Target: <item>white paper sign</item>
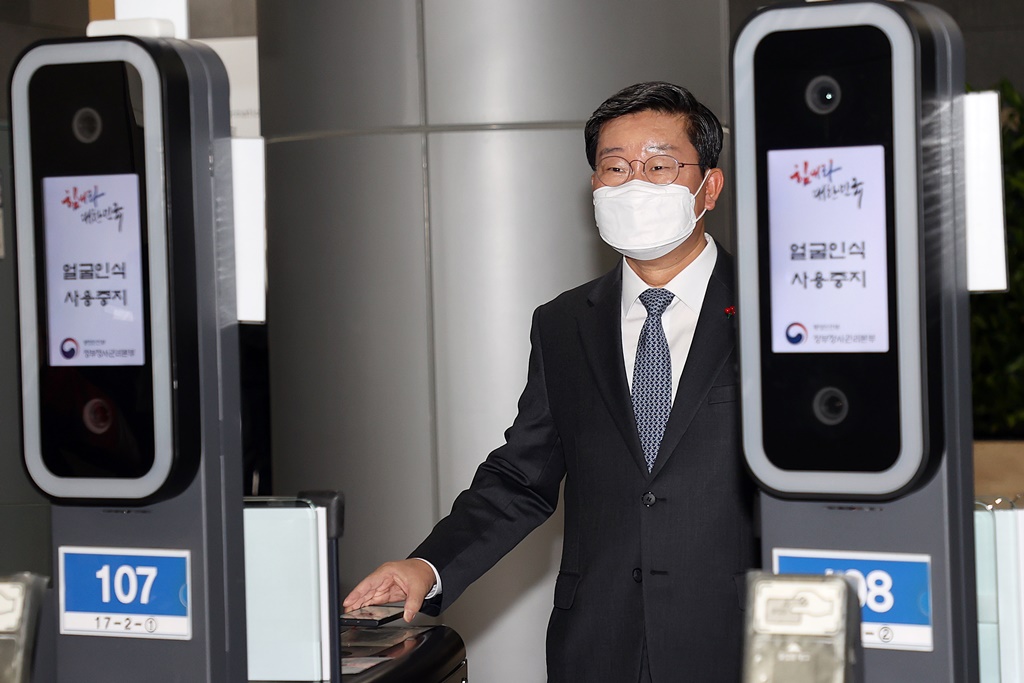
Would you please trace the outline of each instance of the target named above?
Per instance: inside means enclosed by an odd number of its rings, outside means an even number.
[[[779,353],[885,353],[889,347],[885,168],[884,149],[881,145],[768,151],[768,169],[772,352]]]
[[[49,362],[51,366],[136,366],[145,364],[144,302],[139,185],[137,174],[43,178],[43,213],[45,230],[47,307]]]

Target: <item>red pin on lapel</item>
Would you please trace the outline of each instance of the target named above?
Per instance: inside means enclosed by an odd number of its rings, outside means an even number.
[[[724,312],[727,318],[732,318],[736,313],[736,308],[733,304],[724,309]]]

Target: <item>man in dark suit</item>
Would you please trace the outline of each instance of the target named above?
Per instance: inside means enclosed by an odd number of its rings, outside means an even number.
[[[597,223],[602,237],[625,258],[607,275],[563,294],[534,312],[528,381],[504,445],[490,454],[451,510],[407,560],[383,564],[345,598],[345,608],[404,600],[407,621],[420,609],[436,615],[553,512],[564,479],[565,524],[563,550],[548,631],[548,681],[736,683],[740,678],[743,585],[746,570],[758,562],[752,519],[754,491],[743,466],[739,439],[732,260],[704,231],[704,213],[715,207],[725,180],[717,165],[723,133],[716,116],[684,89],[667,83],[640,83],[615,94],[595,111],[585,128]]]

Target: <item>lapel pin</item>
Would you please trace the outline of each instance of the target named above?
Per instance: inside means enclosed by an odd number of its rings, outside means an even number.
[[[731,318],[735,315],[736,311],[736,307],[734,305],[730,305],[723,310],[727,318]]]

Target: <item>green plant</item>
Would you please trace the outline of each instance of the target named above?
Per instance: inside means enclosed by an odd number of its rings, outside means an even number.
[[[977,438],[1024,438],[1024,127],[1024,97],[1005,79],[997,86],[1001,99],[1001,125],[1009,278],[1008,291],[1004,293],[971,295],[972,362],[974,418],[974,433]]]

